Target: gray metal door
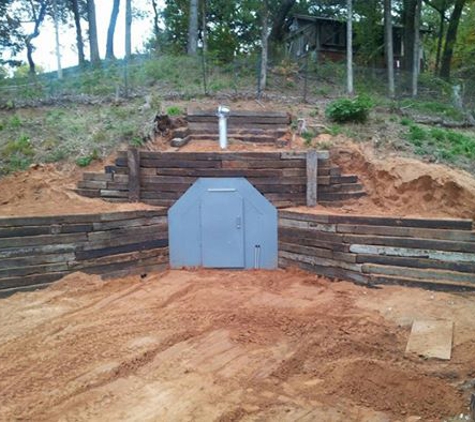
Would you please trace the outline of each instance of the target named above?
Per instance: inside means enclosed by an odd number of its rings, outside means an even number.
[[[235,189],[210,189],[201,197],[201,212],[202,266],[212,268],[244,268],[245,264],[243,226],[243,199]]]

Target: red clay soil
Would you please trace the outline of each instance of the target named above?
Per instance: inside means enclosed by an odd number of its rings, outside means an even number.
[[[376,158],[370,147],[359,146],[349,142],[332,151],[332,160],[342,168],[344,174],[357,174],[363,184],[368,196],[344,206],[343,211],[355,213],[412,216],[475,218],[475,179],[468,172],[453,169],[443,165],[425,163],[415,159],[403,158],[389,154],[382,159]]]
[[[12,216],[78,214],[133,210],[140,209],[149,209],[154,207],[143,204],[120,204],[106,202],[100,199],[87,198],[76,194],[74,190],[77,183],[82,177],[82,170],[74,166],[60,170],[53,165],[40,165],[31,168],[27,171],[14,174],[0,179],[0,217]],[[88,167],[86,171],[95,171],[102,172],[104,163],[97,163],[93,166]]]
[[[298,207],[306,212],[325,213],[348,213],[352,214],[427,217],[475,218],[475,179],[468,173],[441,165],[424,163],[417,160],[389,155],[382,159],[375,156],[370,146],[357,145],[349,141],[331,152],[332,162],[340,166],[345,174],[357,174],[368,196],[357,200],[353,200],[334,206],[320,206],[310,209]],[[11,176],[0,179],[0,216],[27,215],[43,215],[115,211],[151,208],[143,204],[120,204],[82,197],[73,192],[84,171],[93,171],[102,172],[105,162],[97,162],[84,170],[71,166],[59,169],[53,165],[41,165]],[[231,142],[229,151],[269,151],[276,150],[273,146],[239,142]],[[181,151],[220,151],[216,141],[194,141],[179,150]],[[166,141],[161,138],[149,145],[148,149],[173,151]],[[304,145],[298,136],[287,149],[303,150]],[[112,161],[113,155],[107,161]]]
[[[103,282],[98,277],[75,273],[43,291],[18,294],[0,302],[0,420],[151,421],[164,420],[241,421],[434,421],[468,412],[469,393],[474,389],[468,381],[475,377],[475,323],[473,317],[474,297],[395,287],[371,290],[348,283],[332,283],[313,275],[295,270],[233,272],[201,270],[197,271],[170,271],[160,274]],[[412,321],[416,318],[450,319],[456,323],[452,360],[447,362],[405,356],[404,352]]]

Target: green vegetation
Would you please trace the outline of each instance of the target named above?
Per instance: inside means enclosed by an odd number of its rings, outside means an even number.
[[[26,168],[32,163],[51,163],[66,160],[74,162],[81,166],[89,165],[93,160],[103,158],[124,143],[132,145],[141,146],[145,135],[141,128],[149,127],[157,110],[150,109],[146,112],[140,112],[140,108],[143,104],[143,98],[138,98],[125,103],[116,105],[53,107],[15,110],[15,115],[10,111],[0,111],[0,162],[1,174],[7,174],[17,170]]]
[[[80,157],[76,159],[76,164],[81,167],[86,167],[90,165],[93,161],[98,159],[99,157],[98,151],[95,148],[89,155]]]
[[[25,135],[21,135],[18,139],[7,142],[1,150],[1,160],[4,164],[2,168],[2,172],[3,174],[26,169],[32,162],[32,158],[34,154],[34,150],[29,137]]]
[[[359,96],[353,99],[347,98],[338,99],[330,103],[326,109],[326,116],[332,121],[340,123],[346,123],[350,122],[359,123],[363,123],[367,121],[370,112],[373,107],[374,103],[369,97],[363,96]]]
[[[326,133],[332,136],[336,136],[343,133],[344,132],[344,128],[341,125],[335,124],[332,125],[327,128]]]
[[[427,114],[437,116],[451,120],[459,121],[464,120],[464,115],[460,110],[449,104],[433,101],[418,101],[411,99],[406,99],[401,102],[401,107],[408,109],[412,109],[417,112],[421,112]]]
[[[415,147],[414,152],[419,155],[425,155],[430,154],[435,156],[439,159],[449,161],[453,161],[460,157],[471,159],[475,159],[475,137],[462,133],[456,131],[438,128],[433,128],[427,129],[421,126],[414,124],[410,124],[408,132],[405,134],[405,138]]]
[[[182,110],[180,107],[176,106],[171,106],[167,108],[167,115],[172,116],[178,116],[182,114],[183,114]]]
[[[309,130],[302,132],[302,134],[301,135],[304,140],[304,144],[307,146],[311,146],[313,138],[314,140],[315,134],[313,131]]]

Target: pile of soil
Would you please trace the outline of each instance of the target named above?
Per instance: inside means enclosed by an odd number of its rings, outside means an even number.
[[[26,216],[78,214],[135,210],[140,209],[149,209],[154,207],[143,204],[120,204],[107,202],[100,199],[88,198],[79,195],[74,192],[77,186],[77,182],[82,179],[82,170],[72,164],[61,169],[53,164],[32,166],[29,170],[11,175],[0,179],[0,217],[13,216]],[[103,172],[104,162],[98,162],[87,168],[87,171]]]
[[[377,158],[370,147],[347,142],[335,149],[332,153],[332,160],[341,167],[345,174],[357,174],[363,184],[368,196],[343,207],[345,211],[364,213],[383,213],[389,215],[475,218],[475,179],[468,173],[462,170],[453,169],[443,165],[425,163],[418,160],[399,157],[393,154],[388,154],[381,158]]]
[[[200,270],[196,271],[169,271],[164,273],[104,282],[97,277],[78,273],[70,275],[46,290],[19,294],[0,302],[0,368],[0,420],[193,420],[199,421],[260,420],[404,421],[415,420],[433,421],[467,412],[470,388],[459,389],[474,377],[473,360],[475,323],[472,317],[475,295],[462,296],[397,287],[370,290],[347,283],[332,283],[320,277],[295,270],[233,272],[229,271]],[[452,318],[456,328],[452,360],[447,362],[403,356],[412,318]]]

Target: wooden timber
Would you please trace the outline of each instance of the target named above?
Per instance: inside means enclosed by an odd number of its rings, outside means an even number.
[[[105,174],[92,173],[85,176],[78,186],[77,192],[88,197],[98,197],[113,201],[132,201],[137,196],[131,195],[131,187],[138,191],[139,199],[144,202],[170,207],[199,177],[245,177],[265,196],[277,207],[287,207],[305,204],[307,192],[321,191],[320,199],[327,202],[342,201],[364,195],[363,188],[354,175],[341,175],[341,169],[330,164],[328,151],[317,151],[311,152],[313,159],[311,167],[307,167],[307,151],[235,152],[176,152],[140,151],[139,156],[140,169],[134,170],[133,181],[129,164],[131,152],[121,151],[118,155],[114,166],[107,166]],[[139,181],[137,187],[136,177],[137,173]],[[304,195],[303,201],[300,193]],[[316,172],[316,176],[310,172]]]
[[[456,289],[475,289],[475,234],[471,220],[456,219],[401,218],[324,214],[313,214],[287,210],[280,210],[279,215],[279,257],[281,264],[285,266],[294,265],[321,275],[371,284],[399,284],[411,286],[451,290]]]
[[[86,271],[94,274],[136,272],[140,273],[144,269],[163,267],[168,261],[168,233],[166,209],[155,209],[94,214],[65,215],[37,217],[0,218],[0,296],[42,287],[74,271]]]

